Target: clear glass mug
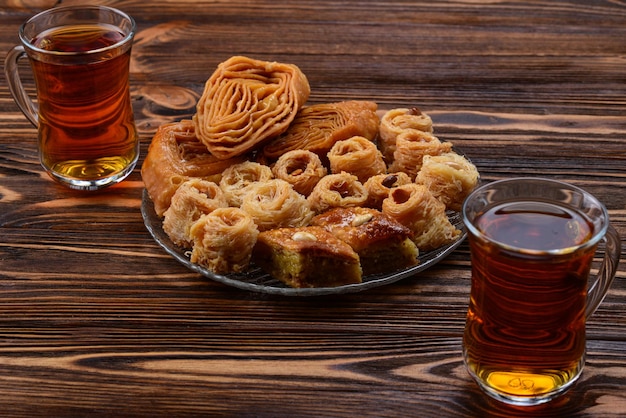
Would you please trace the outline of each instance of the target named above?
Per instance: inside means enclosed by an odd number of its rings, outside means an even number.
[[[139,158],[139,142],[130,98],[129,71],[131,48],[135,30],[135,20],[121,11],[106,6],[76,6],[50,9],[33,16],[19,28],[20,45],[11,49],[5,60],[5,72],[11,93],[22,112],[38,129],[39,156],[42,166],[53,179],[73,189],[96,190],[121,181],[132,172]],[[24,57],[28,57],[35,79],[37,91],[37,103],[33,102],[25,91],[18,72],[18,61]]]
[[[607,210],[596,198],[580,188],[562,182],[537,178],[516,178],[489,183],[475,190],[465,201],[462,211],[471,251],[472,275],[471,293],[463,342],[464,360],[470,374],[484,392],[496,399],[514,405],[535,405],[550,401],[568,389],[579,377],[584,366],[586,340],[585,331],[586,319],[593,314],[605,296],[615,276],[620,255],[620,237],[609,221]],[[588,280],[598,243],[605,242],[603,260],[596,276],[589,287]]]

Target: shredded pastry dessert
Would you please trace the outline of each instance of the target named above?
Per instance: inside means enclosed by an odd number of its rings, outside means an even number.
[[[364,186],[367,191],[368,197],[365,206],[378,209],[381,209],[383,200],[388,197],[389,194],[392,189],[401,185],[412,183],[412,181],[406,173],[402,172],[397,172],[393,173],[380,174],[370,177],[364,184]]]
[[[330,174],[319,181],[307,199],[309,202],[312,210],[319,213],[334,207],[344,207],[363,206],[367,200],[367,191],[363,185],[356,176],[345,172],[335,174]]]
[[[259,233],[258,229],[251,216],[239,208],[219,208],[206,215],[202,215],[191,227],[190,234],[194,242],[191,254],[190,261],[206,267],[217,274],[223,274],[243,271],[248,268],[254,247]]]
[[[385,173],[387,168],[382,155],[373,141],[361,136],[355,136],[345,140],[339,141],[335,143],[327,155],[330,166],[330,171],[335,174],[344,171],[356,176],[360,182],[364,183],[372,176]]]
[[[254,184],[260,182],[264,182],[274,178],[271,168],[265,165],[251,161],[245,161],[245,162],[233,165],[227,168],[223,173],[219,184],[231,206],[236,207],[240,206],[245,195],[250,187]]]
[[[386,111],[381,120],[379,134],[379,147],[388,165],[392,163],[398,135],[409,130],[413,130],[430,133],[433,133],[433,126],[432,119],[428,115],[417,108],[397,108]]]
[[[420,251],[429,251],[453,242],[457,240],[461,232],[452,225],[446,214],[445,205],[432,195],[426,186],[414,183],[410,183],[396,188],[391,191],[388,198],[383,201],[382,212],[390,216],[413,231],[413,240]]]
[[[416,183],[424,184],[431,192],[438,199],[445,205],[448,210],[460,211],[464,200],[477,185],[479,178],[479,174],[475,166],[463,156],[453,152],[449,152],[436,156],[425,156],[423,160],[422,166],[416,177]]]
[[[181,184],[172,197],[170,207],[165,211],[163,221],[163,229],[170,238],[175,244],[185,248],[191,248],[193,243],[190,233],[190,229],[194,222],[198,220],[202,215],[210,213],[220,207],[228,207],[227,200],[219,186],[213,182],[197,178],[193,178]]]
[[[305,197],[294,190],[289,183],[281,179],[273,179],[268,181],[253,183],[243,198],[240,208],[250,215],[258,227],[260,231],[285,227],[298,227],[307,225],[314,214],[311,210]]]
[[[287,130],[300,109],[309,98],[310,88],[307,78],[296,65],[258,60],[242,56],[234,56],[219,65],[215,71],[207,81],[193,117],[198,137],[216,158],[225,159],[244,154]]]
[[[275,177],[286,181],[292,186],[294,190],[303,195],[308,196],[316,185],[327,173],[327,170],[316,153],[306,150],[292,150],[280,156],[276,163],[272,166],[272,171]]]
[[[396,137],[396,147],[394,153],[394,161],[389,167],[389,172],[405,172],[413,181],[421,167],[424,156],[429,155],[438,155],[452,150],[452,143],[448,142],[442,142],[435,136],[429,133],[415,130],[407,130]]]

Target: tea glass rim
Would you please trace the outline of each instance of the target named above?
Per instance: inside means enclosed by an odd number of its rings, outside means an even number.
[[[44,54],[52,56],[78,56],[93,55],[116,49],[132,40],[136,32],[136,22],[130,15],[118,9],[109,6],[99,5],[74,5],[72,6],[65,6],[48,9],[40,12],[31,17],[22,24],[19,29],[18,34],[20,41],[26,48],[39,54]],[[48,50],[37,47],[32,42],[32,38],[28,38],[25,33],[28,26],[35,23],[36,20],[41,18],[46,15],[65,13],[73,10],[82,10],[89,11],[106,10],[112,14],[116,14],[127,20],[130,24],[130,30],[125,34],[124,38],[113,44],[100,48],[93,49],[85,51],[64,51]]]
[[[555,256],[571,254],[581,250],[595,247],[605,235],[609,226],[609,217],[607,208],[595,196],[583,189],[572,184],[557,180],[540,177],[515,177],[497,180],[483,184],[471,192],[464,201],[462,206],[461,215],[464,224],[470,234],[480,239],[490,243],[502,249],[520,254],[524,254],[528,256]],[[502,185],[508,183],[521,183],[523,182],[536,182],[549,183],[553,185],[562,187],[581,194],[591,201],[601,212],[601,225],[593,234],[590,239],[578,245],[562,248],[558,248],[547,250],[538,250],[510,245],[489,237],[476,228],[468,216],[469,204],[477,195],[494,186]],[[552,200],[547,198],[543,199],[539,194],[537,198],[546,202],[552,202]],[[589,219],[586,214],[582,214],[585,218]],[[508,201],[515,201],[513,198]]]

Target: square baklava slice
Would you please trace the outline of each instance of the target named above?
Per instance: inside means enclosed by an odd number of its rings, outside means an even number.
[[[399,269],[417,265],[419,261],[418,257],[419,251],[412,239],[412,231],[389,216],[375,209],[362,207],[345,207],[331,209],[313,218],[312,225],[322,227],[343,241],[350,245],[360,258],[362,270],[364,275],[383,273],[389,273]]]
[[[362,273],[358,254],[345,242],[337,238],[331,233],[320,227],[310,226],[294,228],[281,228],[260,232],[253,253],[253,261],[273,277],[294,288],[333,287],[344,285],[361,283]]]

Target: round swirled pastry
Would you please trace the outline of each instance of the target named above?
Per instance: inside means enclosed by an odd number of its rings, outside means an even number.
[[[247,192],[249,187],[256,182],[264,182],[273,178],[273,174],[270,167],[256,162],[246,161],[241,163],[233,165],[224,170],[219,184],[225,195],[230,206],[237,207],[241,205],[243,197]]]
[[[220,64],[207,81],[202,95],[197,104],[196,113],[193,117],[198,137],[216,158],[225,159],[243,154],[284,132],[293,121],[297,113],[308,99],[310,92],[310,88],[307,78],[296,65],[258,60],[242,56],[234,56]]]
[[[258,229],[251,216],[239,208],[219,208],[206,215],[202,215],[191,227],[190,234],[194,241],[190,261],[204,266],[215,273],[224,274],[244,271],[249,265],[253,248],[256,243],[259,233]]]
[[[307,199],[311,205],[311,209],[315,212],[320,213],[331,208],[340,207],[346,207],[363,206],[367,200],[367,191],[357,177],[346,172],[334,174],[329,174],[319,181]]]
[[[317,154],[307,150],[292,150],[280,156],[276,163],[272,167],[272,171],[275,177],[286,181],[299,193],[305,196],[309,195],[315,186],[327,173],[327,169],[322,163]]]
[[[442,142],[435,136],[429,133],[413,130],[408,130],[398,135],[396,143],[396,148],[394,152],[394,161],[389,167],[389,172],[405,172],[414,180],[421,167],[423,159],[425,155],[438,155],[446,152],[450,152],[452,148],[452,143],[448,142]]]
[[[254,183],[248,190],[242,201],[240,208],[250,215],[254,220],[260,231],[284,227],[298,227],[307,225],[314,214],[311,210],[305,197],[294,190],[289,183],[280,179],[273,179],[267,181]]]
[[[417,108],[397,108],[387,111],[381,118],[379,133],[379,147],[388,165],[391,164],[396,146],[396,139],[400,134],[409,130],[415,130],[429,133],[433,133],[433,128],[432,119],[428,115]]]
[[[193,223],[199,219],[202,215],[210,213],[220,207],[228,207],[228,202],[221,189],[216,183],[198,178],[193,178],[186,181],[180,185],[172,197],[170,207],[165,211],[163,221],[163,230],[175,244],[185,248],[192,248],[192,239],[189,232]]]
[[[154,204],[155,211],[160,218],[170,205],[172,196],[180,185],[191,178],[201,178],[206,180],[219,182],[223,171],[230,166],[245,161],[241,156],[226,160],[221,160],[212,155],[198,139],[195,132],[195,126],[191,120],[183,120],[179,122],[160,125],[152,140],[141,169],[142,179],[150,197]]]
[[[479,174],[475,166],[463,156],[454,152],[450,152],[435,156],[425,156],[420,170],[417,175],[415,182],[423,184],[430,190],[433,195],[445,204],[447,209],[456,211],[460,211],[462,204],[465,199],[478,183],[479,178]]]
[[[365,206],[378,209],[381,209],[383,200],[389,196],[389,194],[392,189],[402,185],[412,183],[411,179],[405,172],[399,172],[395,173],[385,173],[376,175],[369,178],[364,184],[364,186],[368,193],[368,198]]]
[[[328,157],[332,173],[340,173],[344,171],[357,176],[358,180],[363,183],[370,177],[386,172],[386,165],[380,152],[373,141],[361,136],[355,136],[345,140],[339,141],[335,143],[329,152]]]
[[[421,251],[428,251],[453,242],[457,240],[461,232],[452,225],[446,214],[445,205],[432,195],[425,185],[411,183],[394,188],[382,203],[382,212],[390,216],[409,228],[414,232],[413,241]]]

